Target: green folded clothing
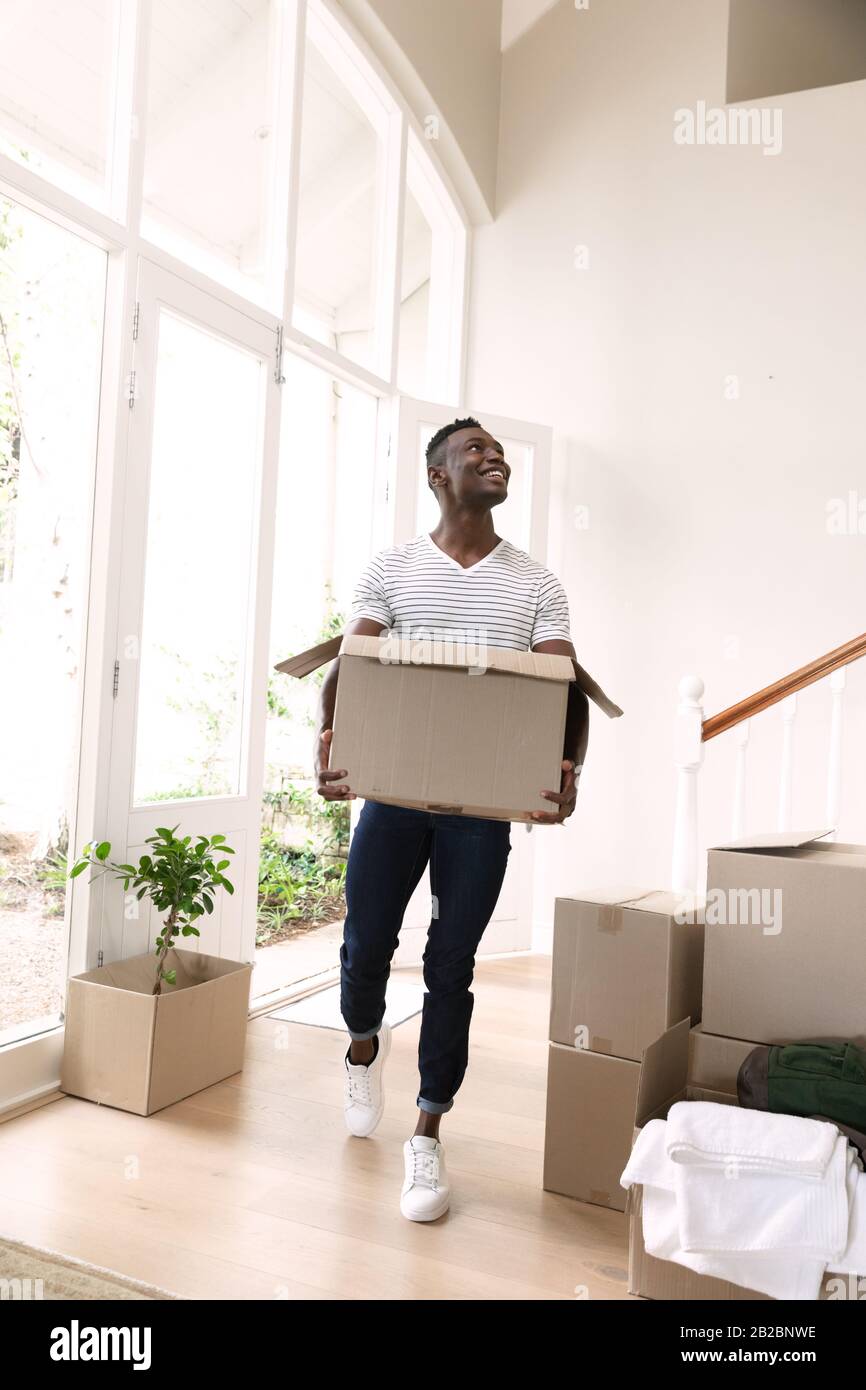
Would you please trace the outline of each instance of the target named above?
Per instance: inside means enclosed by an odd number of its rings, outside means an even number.
[[[742,1062],[737,1079],[738,1099],[742,1107],[830,1120],[848,1135],[862,1155],[866,1155],[866,1050],[851,1042],[812,1040],[784,1045],[757,1046]]]

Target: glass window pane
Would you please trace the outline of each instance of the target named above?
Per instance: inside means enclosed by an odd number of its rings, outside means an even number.
[[[65,988],[66,860],[73,814],[80,726],[79,704],[89,573],[92,504],[106,273],[106,253],[52,222],[5,199],[0,199],[0,673],[0,1044],[39,1031],[58,1022]]]
[[[112,121],[120,0],[5,0],[0,7],[0,149],[86,201],[103,202]]]
[[[273,572],[264,802],[259,884],[255,994],[263,994],[331,968],[345,910],[342,886],[349,840],[350,804],[326,803],[315,791],[312,774],[314,716],[324,670],[299,680],[272,670],[279,661],[344,628],[358,576],[377,547],[377,512],[384,510],[383,490],[376,485],[377,399],[288,352],[283,360],[282,424],[276,516],[277,545]]]
[[[407,188],[405,201],[403,252],[402,256],[398,388],[405,394],[429,400],[428,366],[428,328],[433,239],[431,227],[414,195]]]
[[[375,129],[355,99],[338,78],[314,44],[308,38],[305,58],[295,288],[296,309],[312,314],[333,334],[334,347],[351,360],[373,369],[375,364],[374,330],[377,173],[380,146]],[[295,313],[296,326],[304,327],[300,315]]]
[[[159,324],[135,767],[135,804],[240,793],[243,789],[242,739],[253,546],[254,501],[260,462],[264,363],[253,354],[163,309]]]
[[[275,95],[272,82],[273,16],[278,0],[246,0],[241,4],[218,0],[179,5],[173,0],[154,0],[152,10],[142,232],[189,264],[240,291],[261,298],[266,277],[273,201],[272,159],[276,136],[274,127]]]
[[[410,131],[407,154],[398,359],[398,387],[404,394],[448,405],[459,393],[461,323],[463,312],[463,258],[465,254],[465,237],[461,222],[422,142]]]

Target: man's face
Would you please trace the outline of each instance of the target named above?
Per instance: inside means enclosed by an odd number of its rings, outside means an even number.
[[[456,503],[493,507],[506,499],[510,472],[501,444],[483,428],[471,426],[454,432],[445,441],[444,459],[428,469],[428,478],[441,502],[443,493],[448,493]]]

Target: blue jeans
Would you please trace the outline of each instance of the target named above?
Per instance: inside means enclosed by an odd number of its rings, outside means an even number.
[[[510,822],[404,808],[366,800],[350,848],[346,879],[347,913],[341,950],[341,1011],[352,1040],[368,1039],[380,1031],[385,1011],[386,988],[405,910],[429,860],[432,896],[432,916],[423,958],[424,995],[419,1044],[420,1089],[416,1105],[434,1114],[450,1110],[468,1064],[468,1036],[474,998],[469,987],[473,978],[476,949],[496,906],[510,854]]]

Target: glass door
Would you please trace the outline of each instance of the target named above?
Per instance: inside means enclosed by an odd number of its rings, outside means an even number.
[[[396,419],[392,438],[393,544],[399,544],[435,527],[439,516],[438,506],[427,484],[425,449],[434,432],[459,415],[473,416],[503,444],[512,472],[508,499],[495,510],[495,530],[542,563],[546,561],[552,430],[548,427],[472,410],[457,412],[453,408],[400,396],[395,403]],[[499,902],[481,944],[479,955],[529,949],[532,935],[533,842],[539,828],[515,823],[511,830],[512,851]],[[421,960],[431,913],[430,876],[426,871],[407,909],[395,965],[415,965]]]
[[[275,333],[220,300],[144,260],[140,267],[134,377],[130,384],[130,427],[111,774],[110,834],[112,857],[135,863],[158,826],[179,827],[179,835],[223,834],[235,852],[228,875],[236,891],[217,895],[214,914],[199,921],[201,935],[182,944],[232,959],[253,961],[262,782],[279,396]],[[122,899],[122,885],[106,878],[102,949],[106,961],[151,951],[159,924],[148,900]]]

